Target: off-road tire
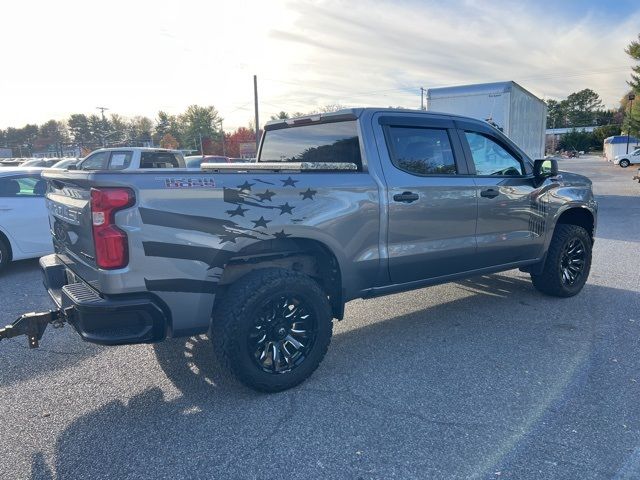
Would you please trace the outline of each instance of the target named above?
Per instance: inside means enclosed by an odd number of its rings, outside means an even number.
[[[620,167],[625,168],[629,167],[631,163],[630,162],[629,160],[625,159],[621,160],[620,159],[619,165]]]
[[[220,299],[216,298],[211,325],[211,339],[216,354],[221,364],[229,370],[240,382],[253,389],[266,392],[276,392],[294,387],[310,376],[316,369],[326,354],[331,339],[333,323],[330,304],[326,294],[315,281],[306,275],[294,271],[276,268],[266,268],[253,271],[232,284]],[[272,299],[282,295],[287,292],[303,299],[316,318],[315,340],[303,361],[293,369],[284,373],[265,372],[256,364],[248,343],[248,336],[263,305]]]
[[[0,271],[2,271],[9,263],[11,259],[10,256],[10,249],[8,245],[4,239],[0,238]]]
[[[588,232],[580,226],[567,224],[558,224],[555,228],[543,269],[541,274],[531,274],[532,283],[536,289],[543,293],[551,296],[564,297],[568,297],[573,296],[580,292],[587,280],[591,266],[592,254],[592,241]],[[574,284],[570,285],[563,282],[562,259],[566,246],[575,239],[579,239],[584,247],[585,251],[584,264],[580,275],[576,280]]]

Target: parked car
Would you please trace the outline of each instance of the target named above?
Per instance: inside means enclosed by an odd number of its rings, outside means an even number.
[[[51,168],[62,169],[67,169],[71,166],[75,166],[79,163],[79,159],[77,158],[68,158],[60,160],[54,164]]]
[[[0,271],[11,261],[38,257],[53,252],[53,245],[49,225],[48,215],[45,201],[46,181],[41,178],[41,169],[34,168],[8,167],[0,170]]]
[[[343,319],[346,302],[517,268],[529,273],[534,287],[544,294],[567,298],[580,292],[588,278],[596,226],[597,205],[589,178],[563,171],[560,177],[556,159],[531,160],[521,149],[488,123],[459,116],[426,112],[374,108],[346,110],[299,119],[268,122],[265,127],[257,164],[212,164],[185,177],[166,170],[147,175],[48,169],[44,173],[56,254],[41,257],[44,283],[58,310],[23,316],[8,329],[0,330],[0,339],[24,333],[35,347],[47,323],[68,321],[85,340],[108,345],[159,342],[168,337],[191,336],[209,332],[220,360],[240,381],[257,390],[279,391],[300,383],[317,368],[329,347],[334,319]]]
[[[137,147],[124,147],[120,148],[105,148],[97,150],[78,162],[76,170],[127,170],[150,169],[179,168],[185,168],[186,166],[182,152],[175,150],[153,148]]]
[[[19,158],[7,158],[9,159],[5,159],[0,162],[0,166],[5,167],[12,167],[19,166],[24,163],[27,159]]]
[[[614,157],[614,164],[618,165],[623,168],[628,167],[633,164],[640,164],[640,148],[633,151],[628,154],[620,155]]]
[[[200,169],[202,163],[229,163],[230,159],[225,156],[203,155],[198,155],[194,156],[189,156],[185,157],[186,164],[187,168],[194,169]]]
[[[35,167],[50,168],[60,160],[57,158],[42,158],[40,159],[35,159],[29,160],[25,162],[20,165],[22,167]]]

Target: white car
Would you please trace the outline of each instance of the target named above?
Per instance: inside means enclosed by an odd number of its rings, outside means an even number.
[[[130,170],[147,169],[170,168],[185,168],[186,166],[182,151],[156,148],[136,147],[122,147],[120,148],[104,148],[96,150],[82,160],[77,164],[76,169],[83,170]]]
[[[39,257],[53,252],[53,245],[50,230],[48,213],[45,201],[46,183],[41,177],[41,168],[6,167],[0,170],[0,271],[11,261]]]
[[[634,151],[628,154],[618,155],[614,157],[614,164],[619,165],[624,168],[625,168],[633,164],[640,164],[640,147]]]

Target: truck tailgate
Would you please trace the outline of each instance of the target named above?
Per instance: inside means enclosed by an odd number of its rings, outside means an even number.
[[[56,175],[56,179],[46,176],[48,181],[47,206],[49,213],[49,221],[55,250],[63,262],[67,264],[73,271],[87,282],[91,282],[97,278],[97,271],[95,257],[95,250],[92,231],[91,206],[90,201],[91,187],[85,175],[76,174],[63,177]]]

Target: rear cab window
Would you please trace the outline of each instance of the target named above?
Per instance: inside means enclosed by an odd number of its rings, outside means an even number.
[[[259,162],[308,162],[331,163],[343,162],[356,164],[360,172],[362,168],[362,162],[356,120],[352,121],[342,121],[290,127],[271,130],[266,130],[260,154]]]
[[[159,151],[157,152],[141,152],[140,168],[144,169],[155,168],[184,168],[184,161],[180,155],[176,153],[170,152]]]

